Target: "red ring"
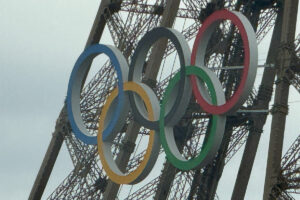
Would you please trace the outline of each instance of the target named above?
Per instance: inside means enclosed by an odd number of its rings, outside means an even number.
[[[199,29],[194,44],[191,57],[191,65],[195,65],[198,47],[203,36],[208,27],[213,23],[218,20],[231,20],[234,25],[238,27],[240,33],[243,41],[244,47],[244,65],[242,77],[240,84],[237,90],[229,100],[224,104],[220,106],[211,105],[204,99],[200,93],[197,85],[195,76],[190,76],[191,81],[193,90],[193,93],[197,100],[199,104],[203,109],[205,111],[212,114],[224,114],[230,112],[230,110],[236,103],[239,99],[243,91],[247,78],[249,68],[250,58],[250,54],[248,36],[244,26],[241,20],[233,13],[229,11],[225,10],[221,10],[215,12],[207,18]]]

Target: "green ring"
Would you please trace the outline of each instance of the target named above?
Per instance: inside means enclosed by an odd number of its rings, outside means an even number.
[[[160,139],[168,160],[177,168],[183,170],[189,170],[194,168],[198,166],[205,158],[208,155],[209,151],[213,145],[217,127],[217,124],[219,116],[214,114],[211,119],[211,127],[209,132],[209,136],[202,146],[200,154],[196,157],[189,160],[182,160],[177,158],[173,153],[169,147],[167,139],[165,135],[164,115],[166,103],[170,95],[172,90],[180,79],[180,71],[169,81],[169,84],[166,89],[163,98],[161,105],[159,122],[160,128]],[[215,106],[217,103],[217,99],[215,89],[212,82],[207,74],[201,68],[194,66],[186,66],[186,75],[195,75],[206,83],[212,99],[212,102]]]

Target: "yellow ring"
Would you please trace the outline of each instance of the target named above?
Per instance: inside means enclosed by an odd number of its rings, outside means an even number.
[[[143,159],[138,167],[133,171],[128,174],[127,175],[120,171],[113,159],[111,151],[111,142],[107,141],[107,142],[102,140],[102,135],[104,124],[105,118],[109,109],[109,108],[113,101],[117,97],[118,91],[116,87],[111,93],[108,98],[105,105],[103,107],[99,120],[99,125],[97,138],[98,142],[98,151],[100,158],[101,162],[106,173],[112,181],[118,184],[131,184],[135,182],[144,171],[151,156],[152,149],[154,144],[155,135],[155,131],[151,130],[149,136],[149,140],[147,149]],[[154,115],[152,105],[150,100],[147,94],[143,88],[138,84],[134,82],[125,82],[123,88],[124,91],[132,91],[136,93],[141,97],[145,104],[146,108],[148,112],[148,116],[149,120],[154,120]]]

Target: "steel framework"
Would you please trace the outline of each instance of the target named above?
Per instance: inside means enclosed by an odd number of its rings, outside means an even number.
[[[248,17],[256,31],[258,42],[262,41],[269,32],[273,31],[269,53],[266,63],[276,65],[272,68],[265,68],[260,86],[255,88],[246,103],[240,111],[228,118],[226,126],[226,132],[220,149],[213,162],[201,170],[181,171],[177,170],[164,159],[164,154],[161,149],[159,159],[164,163],[157,167],[162,171],[148,182],[144,182],[135,186],[122,186],[114,184],[107,178],[99,160],[96,147],[83,144],[72,134],[64,106],[58,119],[52,139],[31,192],[29,199],[40,199],[46,185],[62,143],[66,143],[74,168],[47,199],[192,199],[219,199],[216,193],[219,180],[222,175],[224,167],[239,150],[245,145],[244,152],[233,193],[231,199],[243,199],[245,194],[263,127],[269,113],[273,114],[273,120],[277,113],[287,114],[287,106],[275,104],[268,113],[276,75],[278,80],[284,79],[286,85],[292,85],[300,92],[300,35],[295,40],[295,28],[296,14],[287,16],[287,7],[294,5],[299,1],[262,0],[258,1],[232,0],[228,1],[218,0],[213,0],[209,2],[205,0],[102,0],[89,38],[85,47],[100,41],[105,27],[109,30],[112,40],[130,62],[131,56],[140,38],[148,31],[157,26],[175,27],[180,30],[187,40],[191,41],[196,35],[198,28],[206,17],[216,10],[224,8],[241,12]],[[215,32],[213,38],[209,43],[209,49],[206,56],[206,64],[217,73],[222,83],[227,99],[231,96],[239,82],[240,70],[227,69],[223,66],[236,66],[241,65],[243,54],[241,41],[237,29],[225,20]],[[96,134],[98,126],[98,118],[107,95],[116,86],[115,73],[108,60],[89,82],[83,86],[81,98],[81,112],[87,127],[91,133]],[[281,153],[277,159],[281,160],[280,171],[275,177],[276,182],[271,182],[265,191],[264,199],[293,199],[293,194],[300,194],[300,136],[281,159]],[[145,71],[143,81],[152,87],[156,92],[160,99],[169,80],[178,68],[177,55],[172,45],[167,41],[161,40],[154,45],[145,64]],[[190,102],[189,108],[181,122],[175,127],[176,142],[185,157],[189,158],[195,156],[199,151],[206,132],[209,119],[194,102]],[[131,116],[128,116],[127,124],[115,140],[112,150],[121,169],[129,171],[133,169],[138,165],[144,154],[143,149],[138,145],[148,136],[148,130],[133,122]],[[281,67],[281,61],[277,59],[278,52],[286,51],[288,63]],[[288,38],[289,43],[283,42],[282,38]],[[278,145],[283,142],[277,140]]]

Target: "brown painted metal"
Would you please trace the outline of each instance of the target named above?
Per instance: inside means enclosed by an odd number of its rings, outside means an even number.
[[[283,13],[283,18],[280,43],[281,41],[280,56],[278,59],[278,64],[276,86],[274,104],[272,110],[272,118],[270,139],[265,183],[263,200],[275,199],[276,197],[271,197],[272,189],[277,182],[280,174],[281,166],[282,149],[283,143],[286,118],[288,111],[289,83],[290,76],[287,69],[291,66],[291,51],[288,49],[294,46],[295,33],[297,18],[298,6],[299,0],[285,0],[283,3],[284,8]]]
[[[67,122],[66,121],[67,117],[66,116],[66,111],[65,107],[64,107],[61,112],[59,117],[57,120],[54,133],[53,134],[45,156],[37,176],[29,197],[29,200],[36,200],[41,199],[42,196],[47,183],[50,176],[57,157],[61,147],[64,140],[64,135],[66,131],[70,131],[70,129]]]
[[[139,132],[140,127],[136,122],[132,122],[126,132],[126,137],[125,141],[128,146],[125,145],[121,149],[117,157],[117,162],[120,169],[125,171],[127,165],[129,161],[130,155],[133,153],[136,139]],[[160,65],[162,61],[165,50],[167,46],[167,40],[162,40],[154,44],[153,47],[152,53],[150,56],[149,63],[147,66],[146,71],[145,78],[148,83],[152,80],[151,82],[155,82],[156,77],[159,70]],[[163,13],[162,17],[161,26],[166,27],[172,27],[174,22],[179,5],[180,0],[168,0],[166,4],[166,8]],[[115,199],[118,194],[118,192],[120,185],[116,184],[111,181],[108,181],[107,189],[104,194],[104,199],[110,200],[111,199]],[[122,149],[127,148],[129,146],[133,147],[126,150]],[[152,87],[155,85],[151,85]]]
[[[149,63],[147,66],[146,73],[145,71],[146,80],[150,80],[155,81],[165,52],[165,50],[167,47],[167,42],[166,40],[162,40],[158,42],[153,46],[153,48],[152,53],[149,59]],[[167,27],[172,27],[175,20],[176,16],[179,6],[180,0],[168,0],[166,4],[166,7],[163,14],[162,19],[160,26]]]
[[[197,198],[202,200],[214,200],[219,181],[224,169],[226,156],[227,156],[227,152],[233,133],[233,127],[237,125],[233,123],[236,120],[232,120],[231,121],[229,117],[226,124],[226,129],[222,143],[217,155],[214,161],[208,166],[205,169],[202,176],[197,194]],[[257,29],[260,10],[259,7],[253,10],[250,6],[244,9],[244,15],[246,15],[252,24],[255,30]],[[227,64],[240,62],[240,56],[241,50],[238,48],[240,40],[235,46],[237,48],[233,54],[233,55]],[[231,93],[233,81],[228,81],[226,88],[226,93]],[[229,80],[234,78],[234,76],[229,76]]]
[[[162,19],[162,14],[171,13],[166,11],[172,9],[172,4],[165,5],[166,1],[157,1],[157,5],[150,5],[150,3],[144,0],[137,1],[125,0],[102,1],[100,4],[107,8],[101,10],[105,15],[99,15],[99,11],[93,26],[87,45],[98,42],[103,32],[97,30],[103,30],[106,24],[111,33],[114,42],[127,58],[130,56],[137,43],[137,39],[150,29],[142,27],[152,28],[159,24],[157,19]],[[103,198],[103,191],[105,194],[105,199],[113,199],[118,196],[119,187],[111,183],[107,182],[107,178],[98,164],[96,153],[97,149],[82,145],[68,130],[65,135],[65,140],[72,159],[74,163],[75,168],[58,187],[48,199],[72,199],[76,198],[87,199],[98,199]],[[193,199],[197,193],[200,194],[199,185],[199,180],[204,177],[201,173],[196,174],[192,171],[188,173],[184,173],[173,170],[166,163],[161,176],[155,178],[144,186],[128,196],[128,199],[143,199],[156,196],[158,199],[175,198],[186,199],[188,192],[184,188],[185,184],[190,190],[190,198]],[[88,111],[91,107],[91,103],[93,108],[99,106],[98,111],[101,111],[100,105],[106,93],[108,87],[113,87],[113,81],[109,80],[105,87],[98,87],[98,85],[112,75],[109,69],[109,65],[105,65],[104,69],[95,76],[83,92],[82,111],[86,118],[88,120],[97,118],[97,112],[93,113]],[[183,33],[187,40],[192,39],[195,35],[202,20],[217,8],[217,7],[204,0],[184,1],[186,7],[179,9],[177,13],[174,11],[175,15],[180,18],[195,19],[195,23],[184,30]],[[240,148],[246,140],[248,131],[246,127],[239,130],[230,137],[227,138],[227,145],[223,148],[219,168],[211,168],[210,173],[214,174],[216,171],[215,181],[210,189],[210,194],[214,195],[218,184],[218,180],[222,173],[222,169],[228,161]],[[259,42],[272,27],[272,21],[274,10],[271,7],[276,0],[258,0],[254,2],[265,8],[271,8],[270,10],[261,14],[259,30],[257,32]],[[117,160],[121,168],[128,165],[134,167],[139,163],[139,155],[128,162],[134,143],[136,134],[127,135],[123,143],[126,144]],[[155,60],[164,56],[160,52],[152,51],[157,53],[150,58],[146,70],[147,77],[146,81],[150,86],[155,87],[157,73],[151,66],[158,68],[161,63],[161,59]],[[260,129],[255,128],[262,126],[255,120],[251,126],[249,138],[247,142],[246,148],[255,146],[256,141],[258,145]],[[215,0],[216,5],[222,5],[226,2],[231,9],[238,4],[237,1],[231,1]],[[262,84],[259,94],[261,97],[270,95],[270,88]],[[244,151],[245,155],[253,155],[249,160],[254,159],[256,151]],[[96,131],[96,123],[89,123],[89,130]],[[122,17],[125,12],[131,13],[130,18],[125,21]],[[159,51],[163,48],[166,48],[166,42],[161,42],[161,46],[156,47]],[[131,125],[127,130],[132,130],[137,131],[140,127]],[[242,1],[247,9],[254,5],[253,4]],[[168,26],[172,26],[173,22],[166,19],[164,23]],[[265,70],[264,79],[270,75],[271,71]],[[246,174],[252,172],[250,167],[242,173]],[[160,87],[167,83],[168,79],[159,83]],[[240,122],[234,117],[235,127]],[[56,159],[57,155],[54,154],[48,158]],[[207,173],[206,183],[211,176]],[[139,18],[139,21],[134,21],[135,16]],[[245,179],[243,187],[247,187]],[[124,24],[130,25],[129,30]],[[165,171],[169,171],[169,175],[162,177],[167,174]],[[256,117],[256,115],[249,118],[250,120]],[[132,12],[136,15],[132,18]],[[272,81],[266,81],[272,85]],[[164,91],[158,87],[158,91]],[[166,50],[170,51],[169,45]],[[217,61],[214,65],[219,66]],[[212,185],[211,181],[207,186]],[[123,11],[120,15],[118,11]],[[294,166],[292,162],[289,166]],[[257,136],[252,133],[258,133]],[[219,49],[227,49],[223,47]],[[57,142],[55,144],[62,145]],[[87,193],[86,188],[89,189]]]
[[[244,199],[245,194],[253,166],[254,161],[258,146],[263,127],[266,121],[267,115],[263,113],[253,114],[252,120],[253,125],[249,132],[249,134],[240,166],[237,177],[234,189],[232,196],[232,200]],[[261,109],[265,110],[269,108],[269,103],[271,99],[272,95],[273,85],[275,78],[275,68],[265,68],[264,71],[262,81],[258,92],[257,99],[254,104],[253,109]],[[280,9],[277,18],[272,38],[268,56],[267,60],[267,64],[274,64],[278,54],[278,50],[280,43],[280,38],[282,23],[282,9]]]

